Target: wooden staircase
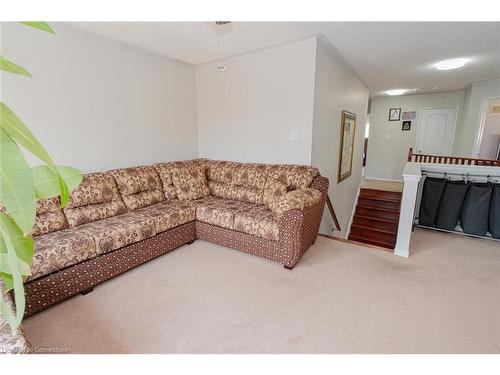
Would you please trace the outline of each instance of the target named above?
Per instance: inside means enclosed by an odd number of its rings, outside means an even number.
[[[394,249],[396,241],[400,211],[400,207],[402,192],[377,190],[362,187],[359,196],[348,239],[353,241],[365,243],[389,249]]]

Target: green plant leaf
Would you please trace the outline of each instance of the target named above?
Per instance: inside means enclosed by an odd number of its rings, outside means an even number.
[[[11,73],[32,77],[31,73],[24,68],[6,59],[1,55],[0,56],[0,70],[2,70]]]
[[[44,31],[54,34],[56,33],[54,31],[47,22],[39,21],[24,21],[19,23]]]
[[[22,275],[30,275],[31,271],[24,272],[25,267],[30,267],[32,263],[34,252],[34,242],[31,236],[27,235],[24,235],[22,231],[13,220],[13,219],[2,213],[0,213],[0,218],[9,232],[10,239],[14,247],[16,256],[18,258],[19,268]],[[0,233],[0,256],[8,253],[8,249],[7,244],[2,233]],[[0,273],[11,273],[4,270],[5,269],[0,269]]]
[[[34,225],[36,213],[36,208],[35,195],[33,185],[33,179],[31,171],[19,147],[9,135],[0,127],[0,201],[12,218],[26,235],[29,233]]]
[[[0,127],[18,143],[48,165],[58,176],[58,182],[60,186],[61,196],[61,205],[64,207],[67,203],[69,199],[69,194],[68,189],[62,177],[58,174],[56,166],[45,149],[28,128],[6,104],[0,101]]]
[[[10,274],[11,272],[8,262],[8,257],[7,253],[0,252],[0,273],[6,274]],[[17,260],[19,267],[19,268],[21,275],[29,275],[31,274],[31,270],[30,266],[21,259],[18,258]]]
[[[13,279],[11,274],[1,273],[0,274],[0,278],[2,278],[6,290],[8,291],[13,289]]]
[[[18,260],[19,258],[29,264],[31,264],[31,260],[34,252],[34,247],[32,238],[28,236],[24,236],[21,230],[11,218],[0,212],[0,234],[2,238],[2,243],[6,250],[8,267],[10,268],[13,284],[16,309],[16,318],[13,325],[10,326],[13,331],[18,327],[24,315],[25,307],[25,300],[23,279]]]
[[[43,165],[32,168],[33,178],[36,197],[41,199],[54,197],[60,195],[60,187],[58,177],[48,166]],[[68,188],[69,192],[81,183],[83,178],[81,173],[78,169],[66,166],[57,166],[57,170]]]

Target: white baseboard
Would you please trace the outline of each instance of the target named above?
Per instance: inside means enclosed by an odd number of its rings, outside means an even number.
[[[349,239],[348,238],[350,232],[350,229],[353,219],[357,205],[357,203],[359,198],[361,187],[360,185],[357,190],[357,192],[353,207],[346,231],[345,235],[344,236],[345,239]]]

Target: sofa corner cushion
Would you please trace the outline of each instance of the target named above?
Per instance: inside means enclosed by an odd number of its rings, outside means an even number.
[[[36,210],[36,218],[31,234],[34,237],[68,228],[68,224],[61,207],[60,204],[59,198],[55,197],[55,198],[42,199],[37,201]]]
[[[196,212],[196,219],[203,222],[225,228],[232,229],[234,228],[234,219],[236,214],[250,209],[256,205],[240,201],[224,199],[213,197],[209,197],[198,205]]]
[[[82,183],[71,192],[69,204],[63,210],[70,227],[76,227],[76,226],[118,215],[126,212],[126,208],[121,198],[114,177],[109,173],[93,173],[84,175]]]
[[[95,243],[92,235],[80,229],[81,227],[67,229],[38,236],[34,238],[35,251],[31,268],[31,274],[26,281],[32,280],[75,264],[94,257],[97,255]]]
[[[228,184],[223,183],[216,181],[209,181],[208,183],[210,190],[211,194],[217,197],[222,198],[237,200],[252,203],[259,204],[263,203],[263,190],[251,186],[247,186]]]
[[[184,167],[176,167],[172,169],[172,177],[173,183],[178,199],[182,201],[199,199],[210,195],[210,190],[207,181],[204,167],[197,165]]]
[[[271,240],[278,241],[279,239],[279,227],[271,211],[264,205],[260,205],[245,211],[236,213],[234,220],[234,230]]]
[[[323,195],[321,192],[315,189],[307,188],[294,190],[289,192],[277,199],[270,201],[269,207],[275,218],[279,219],[284,213],[290,210],[296,209],[301,210],[315,205],[321,202]]]

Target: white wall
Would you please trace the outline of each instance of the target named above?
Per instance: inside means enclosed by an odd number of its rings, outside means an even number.
[[[463,124],[460,134],[460,140],[457,149],[457,154],[461,156],[470,157],[478,157],[478,155],[472,155],[476,137],[476,133],[479,123],[482,100],[488,98],[500,98],[500,78],[492,80],[474,83],[470,89],[470,92],[467,98]]]
[[[369,90],[364,85],[346,65],[334,49],[326,42],[318,40],[316,56],[316,65],[312,151],[312,164],[318,167],[323,175],[329,178],[330,184],[329,193],[342,229],[340,233],[331,231],[331,221],[329,213],[325,210],[320,231],[321,233],[345,237],[355,201],[358,188],[361,181],[362,159]],[[352,176],[337,184],[341,116],[344,109],[357,115],[353,161]]]
[[[402,173],[407,159],[408,149],[415,146],[419,111],[422,107],[440,107],[459,106],[457,125],[457,134],[461,127],[465,93],[461,92],[430,94],[413,95],[372,98],[370,121],[370,131],[368,143],[366,172],[364,176],[368,178],[402,180]],[[417,118],[412,123],[410,131],[401,131],[402,121],[388,121],[389,108],[401,108],[401,113],[411,111],[417,111]],[[457,145],[457,136],[454,143]]]
[[[226,72],[222,73],[217,69],[218,61],[196,67],[199,140],[199,157],[250,162],[311,164],[311,148],[316,38],[302,41],[226,59],[221,62],[227,66]],[[294,141],[289,139],[290,132],[297,132],[298,139]]]
[[[198,153],[198,137],[196,119],[196,103],[195,72],[192,66],[179,62],[59,23],[51,23],[57,34],[52,35],[15,23],[2,23],[2,54],[26,68],[33,74],[34,79],[2,72],[1,87],[2,101],[6,102],[33,131],[58,164],[75,166],[85,172],[178,159],[195,158]]]

